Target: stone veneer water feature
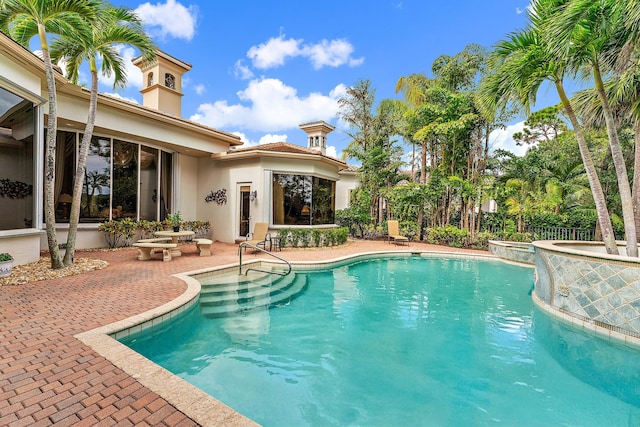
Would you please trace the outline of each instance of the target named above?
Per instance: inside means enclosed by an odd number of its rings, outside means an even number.
[[[603,243],[595,242],[555,241],[537,241],[532,244],[535,248],[535,270],[536,274],[534,294],[534,301],[547,310],[559,312],[574,318],[591,323],[597,328],[601,328],[640,339],[640,259],[626,256],[625,244],[619,244],[620,256],[606,254]]]

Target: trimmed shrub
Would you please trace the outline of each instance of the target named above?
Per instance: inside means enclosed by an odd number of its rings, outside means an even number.
[[[289,228],[281,229],[277,232],[280,239],[281,247],[322,247],[343,244],[347,241],[349,234],[349,230],[346,226],[339,228],[314,229],[298,228]]]

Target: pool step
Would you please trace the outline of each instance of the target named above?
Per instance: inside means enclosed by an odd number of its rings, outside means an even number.
[[[210,281],[216,283],[203,283],[201,289],[200,296],[213,296],[230,294],[234,295],[245,292],[252,289],[260,287],[269,287],[285,277],[281,275],[250,271],[248,275],[239,275],[237,274],[221,276],[210,279]]]
[[[291,274],[283,277],[279,276],[271,281],[264,279],[249,283],[240,283],[236,293],[209,293],[200,295],[200,313],[207,317],[224,317],[262,307],[268,307],[287,304],[303,292],[307,285],[306,276]]]
[[[239,300],[249,298],[253,298],[282,288],[286,288],[295,278],[294,274],[283,276],[269,274],[252,280],[243,276],[238,276],[238,281],[235,283],[228,283],[217,285],[202,286],[200,294],[200,300],[201,304],[217,305],[223,305],[228,301]]]

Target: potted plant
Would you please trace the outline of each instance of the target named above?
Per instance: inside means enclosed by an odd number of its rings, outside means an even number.
[[[13,261],[14,261],[12,257],[9,253],[0,253],[0,278],[2,277],[6,277],[10,275],[12,271]]]
[[[173,229],[173,231],[177,232],[180,231],[180,227],[182,223],[182,219],[180,211],[178,211],[174,213],[169,213],[167,216],[167,220],[169,224]]]

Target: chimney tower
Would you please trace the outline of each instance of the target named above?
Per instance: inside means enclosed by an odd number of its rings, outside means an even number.
[[[317,121],[299,125],[300,128],[308,134],[308,148],[320,151],[324,155],[326,155],[326,136],[336,128],[323,121]]]
[[[148,64],[144,64],[141,57],[134,58],[132,62],[142,70],[143,76],[143,89],[140,91],[143,96],[143,105],[150,108],[179,117],[181,117],[182,75],[190,70],[192,66],[158,50],[156,62]]]

